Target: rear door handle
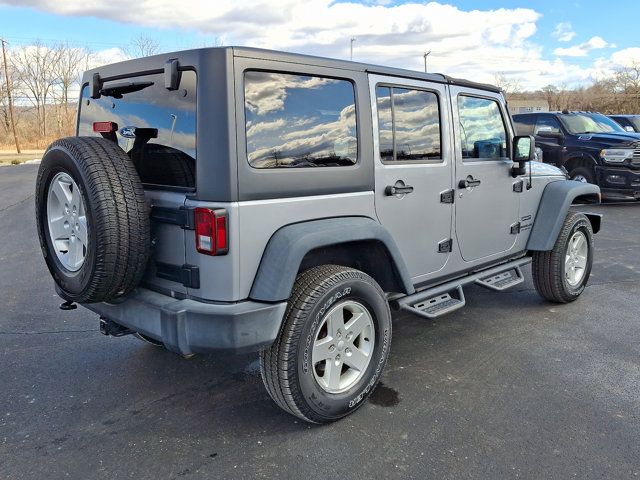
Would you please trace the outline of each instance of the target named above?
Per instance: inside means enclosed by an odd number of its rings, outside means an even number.
[[[482,182],[478,179],[474,179],[472,175],[468,175],[466,179],[460,180],[459,184],[459,188],[467,188],[479,186]]]
[[[392,185],[394,186],[387,186],[385,189],[385,195],[390,196],[407,194],[412,193],[414,189],[413,186],[408,185],[400,186]]]

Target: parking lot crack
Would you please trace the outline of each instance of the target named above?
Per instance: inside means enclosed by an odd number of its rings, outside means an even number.
[[[0,331],[0,335],[32,335],[55,334],[76,333],[80,333],[95,332],[97,329],[86,329],[84,330],[72,330],[50,331],[43,331],[21,332],[4,332]]]
[[[4,212],[6,210],[10,209],[10,208],[18,205],[21,204],[30,199],[33,198],[34,195],[32,194],[19,201],[9,205],[2,208],[0,208],[0,212]]]

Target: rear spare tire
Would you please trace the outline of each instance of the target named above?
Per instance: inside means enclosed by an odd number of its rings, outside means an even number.
[[[87,303],[106,301],[125,295],[135,288],[142,278],[150,252],[150,219],[143,188],[135,168],[127,154],[115,143],[107,139],[88,137],[71,137],[58,140],[51,144],[43,156],[36,183],[36,221],[41,248],[48,267],[63,297],[76,302]]]

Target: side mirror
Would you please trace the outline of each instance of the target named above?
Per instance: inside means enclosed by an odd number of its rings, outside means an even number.
[[[545,138],[550,138],[560,140],[564,139],[564,134],[561,132],[556,132],[556,131],[540,129],[536,134],[536,136],[537,136]]]
[[[633,127],[629,125],[625,126],[624,129],[628,132],[635,133],[635,131]]]
[[[528,162],[534,159],[535,155],[535,140],[533,136],[529,135],[523,135],[521,136],[515,136],[513,139],[513,153],[512,157],[513,161],[519,163]]]
[[[533,136],[529,135],[523,135],[521,136],[515,136],[512,143],[513,147],[512,158],[514,162],[518,163],[518,167],[514,165],[512,169],[512,176],[515,177],[526,174],[526,162],[529,162],[535,158],[535,140]]]

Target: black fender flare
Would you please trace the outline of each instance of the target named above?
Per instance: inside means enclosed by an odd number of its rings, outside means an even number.
[[[568,180],[550,182],[544,189],[531,232],[527,244],[527,249],[533,251],[549,251],[553,248],[570,207],[576,198],[583,196],[589,197],[593,200],[598,200],[591,203],[599,203],[600,195],[600,188],[596,185]],[[587,214],[594,228],[595,234],[600,227],[600,216],[595,214]]]
[[[410,294],[415,291],[408,271],[397,245],[388,231],[379,222],[367,217],[339,217],[302,222],[283,226],[273,234],[266,246],[251,289],[250,298],[257,301],[277,302],[288,299],[302,262],[307,253],[318,248],[367,241],[379,242],[388,252],[393,267],[395,280],[403,293]]]

